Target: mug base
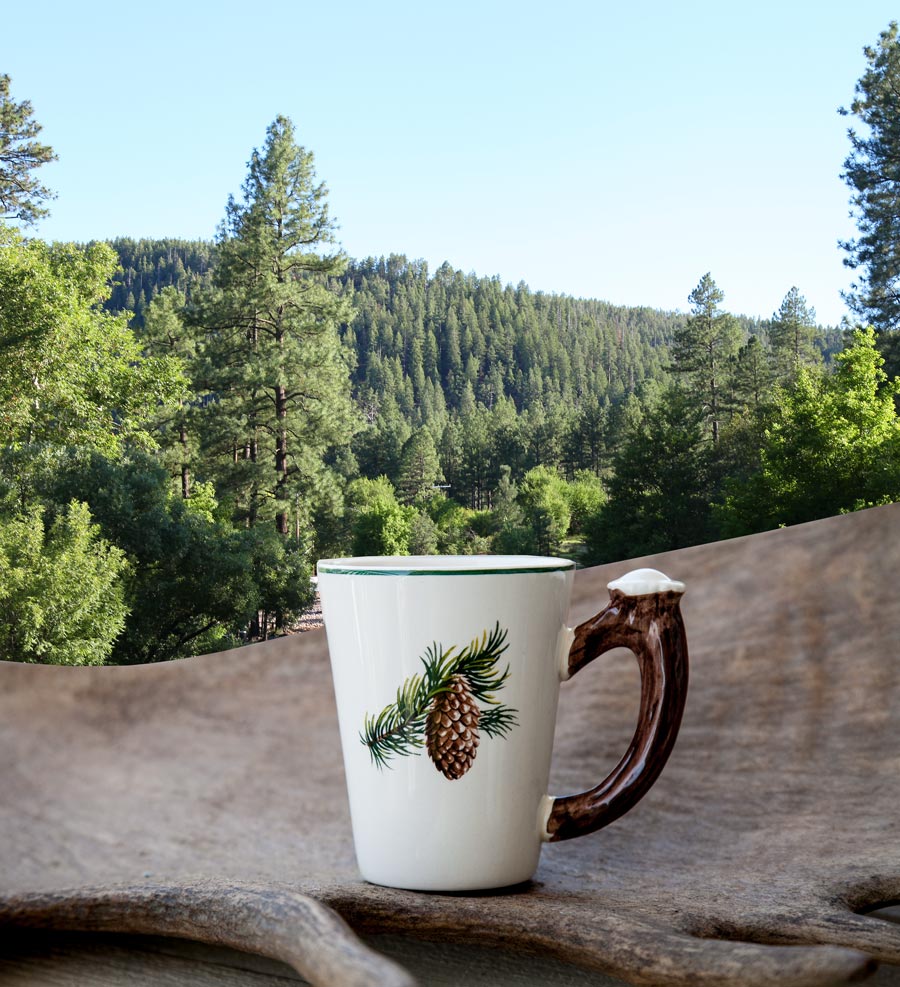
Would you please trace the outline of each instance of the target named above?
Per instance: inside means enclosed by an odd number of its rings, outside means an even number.
[[[528,889],[533,883],[533,870],[524,875],[496,880],[485,880],[484,875],[477,877],[444,879],[407,876],[372,875],[362,872],[362,877],[366,882],[376,886],[429,893],[456,895],[476,895],[480,893],[503,894],[519,893]]]

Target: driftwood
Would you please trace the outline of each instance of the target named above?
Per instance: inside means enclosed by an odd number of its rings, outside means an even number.
[[[507,892],[464,896],[411,893],[365,885],[355,870],[324,633],[316,631],[247,648],[158,666],[72,669],[0,664],[0,920],[8,925],[134,931],[184,936],[285,958],[317,983],[406,983],[404,972],[367,950],[316,901],[335,910],[355,929],[509,946],[560,957],[638,984],[824,987],[863,978],[880,962],[900,963],[900,926],[864,913],[900,900],[900,504],[733,541],[639,560],[689,584],[683,603],[692,659],[692,683],[678,744],[658,783],[632,812],[596,835],[546,846],[535,881]],[[582,791],[607,772],[626,748],[636,719],[639,689],[633,658],[615,651],[563,687],[552,792]],[[588,617],[606,597],[605,583],[632,565],[618,564],[577,573],[572,623]]]

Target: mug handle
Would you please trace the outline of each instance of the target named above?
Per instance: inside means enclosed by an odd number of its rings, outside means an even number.
[[[638,569],[609,584],[610,603],[595,616],[576,627],[568,658],[568,678],[604,652],[620,646],[632,651],[638,662],[641,678],[641,701],[637,727],[628,750],[609,776],[596,787],[584,793],[553,798],[544,835],[546,841],[560,841],[583,835],[604,827],[631,809],[655,783],[670,754],[678,733],[687,694],[688,672],[688,649],[679,602],[686,586],[653,569]]]

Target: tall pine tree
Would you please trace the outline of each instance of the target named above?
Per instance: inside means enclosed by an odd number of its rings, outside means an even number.
[[[817,335],[815,311],[808,306],[806,300],[796,287],[792,287],[783,300],[778,312],[774,313],[768,331],[773,365],[776,375],[782,378],[795,376],[801,366],[818,366],[821,362],[821,355],[814,342]]]
[[[334,224],[328,213],[325,185],[317,181],[312,153],[296,144],[292,121],[280,116],[269,126],[264,147],[252,154],[240,204],[230,197],[218,238],[218,259],[212,291],[206,295],[196,314],[206,334],[207,381],[206,451],[215,457],[220,490],[233,498],[237,517],[250,524],[272,518],[280,535],[289,534],[291,512],[304,519],[324,489],[335,482],[324,460],[330,448],[347,442],[355,429],[349,394],[349,375],[336,328],[352,314],[327,281],[342,272],[346,260],[334,246]]]
[[[854,312],[880,330],[900,328],[900,163],[900,42],[897,22],[892,22],[882,33],[876,46],[863,48],[868,67],[855,86],[856,95],[849,109],[840,108],[840,114],[856,116],[866,129],[862,135],[852,128],[847,131],[852,149],[845,161],[842,177],[852,190],[851,202],[860,237],[840,244],[848,254],[843,263],[860,274],[845,298]]]
[[[684,326],[675,331],[673,345],[673,370],[687,378],[693,404],[702,409],[708,423],[713,444],[717,444],[728,393],[728,384],[733,359],[737,354],[740,344],[740,329],[734,317],[720,308],[725,295],[717,286],[710,273],[706,273],[689,297],[693,309]]]
[[[35,139],[43,127],[33,119],[31,103],[27,101],[16,103],[10,96],[10,76],[0,73],[0,218],[17,220],[29,226],[49,212],[43,204],[54,196],[38,179],[34,173],[37,167],[57,159],[53,149]]]

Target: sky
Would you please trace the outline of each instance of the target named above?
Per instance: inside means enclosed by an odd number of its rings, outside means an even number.
[[[52,3],[37,1],[4,10],[0,38],[0,72],[11,75],[13,99],[29,101],[60,161],[42,168],[42,177],[59,195],[35,233],[47,239],[85,241],[119,236],[213,238],[230,194],[239,197],[251,150],[264,144],[266,128],[279,113],[294,120],[298,141],[313,152],[345,252],[356,258],[397,253],[530,287],[624,304],[687,311],[690,291],[708,271],[724,293],[726,310],[767,319],[795,284],[825,324],[836,325],[847,311],[840,295],[852,279],[837,241],[855,236],[848,189],[839,176],[850,146],[838,107],[848,105],[866,64],[863,52],[898,14],[895,4],[873,0],[731,4],[717,2],[469,2],[248,2]]]

